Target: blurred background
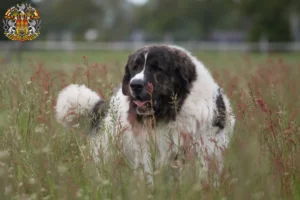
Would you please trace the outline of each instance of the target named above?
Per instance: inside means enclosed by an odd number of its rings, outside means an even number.
[[[34,41],[19,43],[6,42],[5,34],[0,34],[1,50],[23,49],[48,50],[131,50],[148,43],[173,43],[181,45],[191,50],[215,51],[222,50],[253,51],[267,52],[272,51],[300,51],[300,0],[294,0],[176,0],[58,0],[48,1],[44,0],[26,0],[39,10],[42,22],[41,35]],[[3,17],[7,9],[23,1],[16,0],[0,1],[0,12]]]
[[[194,0],[73,0],[28,0],[24,2],[30,3],[39,10],[42,22],[41,35],[33,41],[27,42],[16,42],[8,41],[4,34],[0,34],[0,55],[6,61],[11,60],[12,52],[16,52],[17,59],[21,62],[21,53],[28,50],[47,51],[86,51],[91,50],[130,51],[149,43],[170,43],[180,45],[192,51],[220,51],[259,52],[266,53],[271,52],[296,51],[300,51],[300,0],[294,0]],[[24,1],[16,0],[0,1],[0,12],[3,16],[7,9]]]

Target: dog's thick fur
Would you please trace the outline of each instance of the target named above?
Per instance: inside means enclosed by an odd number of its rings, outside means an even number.
[[[166,45],[152,45],[140,49],[130,55],[125,70],[122,86],[113,96],[108,105],[94,92],[82,85],[71,85],[62,90],[58,96],[56,109],[57,113],[57,121],[69,127],[74,125],[78,116],[94,115],[91,125],[92,134],[91,138],[94,156],[98,161],[98,152],[100,148],[105,152],[111,139],[120,134],[125,156],[135,169],[142,164],[146,172],[153,173],[150,158],[150,142],[155,140],[156,158],[155,164],[159,167],[176,158],[181,151],[185,153],[192,150],[202,161],[204,169],[208,167],[205,157],[215,155],[222,162],[222,150],[226,148],[230,139],[235,121],[228,99],[203,64],[183,48]]]

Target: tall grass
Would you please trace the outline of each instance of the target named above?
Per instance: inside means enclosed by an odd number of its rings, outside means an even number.
[[[231,101],[237,119],[233,138],[228,149],[225,153],[226,160],[219,187],[215,187],[213,182],[199,182],[196,175],[199,170],[199,165],[197,160],[190,161],[183,165],[170,168],[159,169],[154,172],[155,184],[154,189],[149,188],[146,181],[135,175],[123,155],[121,148],[116,144],[112,144],[112,157],[105,165],[101,161],[95,165],[89,150],[89,138],[84,129],[76,128],[65,130],[55,120],[54,108],[58,91],[70,83],[84,83],[97,92],[106,99],[110,97],[113,89],[121,79],[121,72],[117,71],[112,72],[103,64],[90,64],[84,57],[84,65],[69,73],[58,70],[46,70],[42,64],[33,66],[34,70],[29,78],[25,78],[22,70],[15,70],[9,69],[1,73],[0,84],[0,199],[239,199],[300,199],[300,129],[299,124],[300,92],[299,66],[286,64],[283,59],[268,59],[264,62],[254,63],[247,55],[244,59],[244,65],[233,71],[224,68],[212,70],[214,76],[224,89]],[[180,169],[180,180],[176,178]]]

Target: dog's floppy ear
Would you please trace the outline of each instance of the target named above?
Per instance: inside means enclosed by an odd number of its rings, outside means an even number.
[[[130,95],[129,90],[129,84],[131,77],[129,69],[129,66],[132,65],[133,58],[134,54],[132,54],[128,56],[127,65],[126,63],[125,69],[125,73],[123,77],[122,86],[122,91],[123,95],[128,96]]]
[[[174,59],[176,63],[175,64],[177,73],[179,77],[180,81],[182,85],[185,90],[189,91],[190,87],[190,85],[195,79],[196,81],[196,68],[190,57],[184,52],[177,50],[175,52],[176,58]]]
[[[128,67],[128,62],[125,68],[125,72],[122,83],[122,91],[123,95],[128,96],[129,94],[129,89],[130,75]]]

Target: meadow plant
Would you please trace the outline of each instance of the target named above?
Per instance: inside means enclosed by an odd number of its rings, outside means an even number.
[[[84,56],[84,66],[80,66],[72,72],[65,72],[61,70],[47,70],[42,63],[35,66],[30,77],[25,77],[20,69],[3,69],[0,79],[0,199],[198,199],[300,199],[300,130],[299,123],[300,93],[299,64],[286,64],[282,58],[271,58],[264,61],[254,62],[251,56],[245,56],[244,65],[233,69],[219,68],[212,68],[214,76],[224,89],[232,103],[236,117],[236,124],[232,140],[228,149],[223,151],[225,158],[225,165],[220,175],[218,187],[211,181],[201,183],[197,177],[202,163],[195,156],[187,154],[181,156],[186,161],[172,164],[174,171],[170,171],[170,166],[155,170],[156,155],[155,118],[148,125],[150,137],[153,141],[150,153],[153,170],[154,189],[149,189],[147,179],[137,176],[125,158],[120,137],[126,127],[119,127],[117,113],[112,113],[112,125],[105,127],[102,123],[100,128],[112,133],[109,139],[109,145],[108,149],[99,148],[99,162],[95,162],[90,151],[90,140],[88,129],[75,127],[67,131],[56,122],[54,108],[57,95],[62,88],[71,83],[80,83],[85,84],[95,91],[108,102],[115,86],[116,80],[122,80],[120,75],[109,74],[109,70],[105,64],[90,64]],[[212,165],[210,169],[210,174],[219,173],[217,168]],[[155,89],[149,84],[149,94]],[[80,127],[84,123],[89,126],[91,121],[81,122]],[[176,110],[176,96],[174,96],[174,106]],[[109,159],[103,159],[108,151]],[[115,112],[118,108],[116,104],[114,109],[110,112]],[[115,80],[108,78],[113,76]]]

